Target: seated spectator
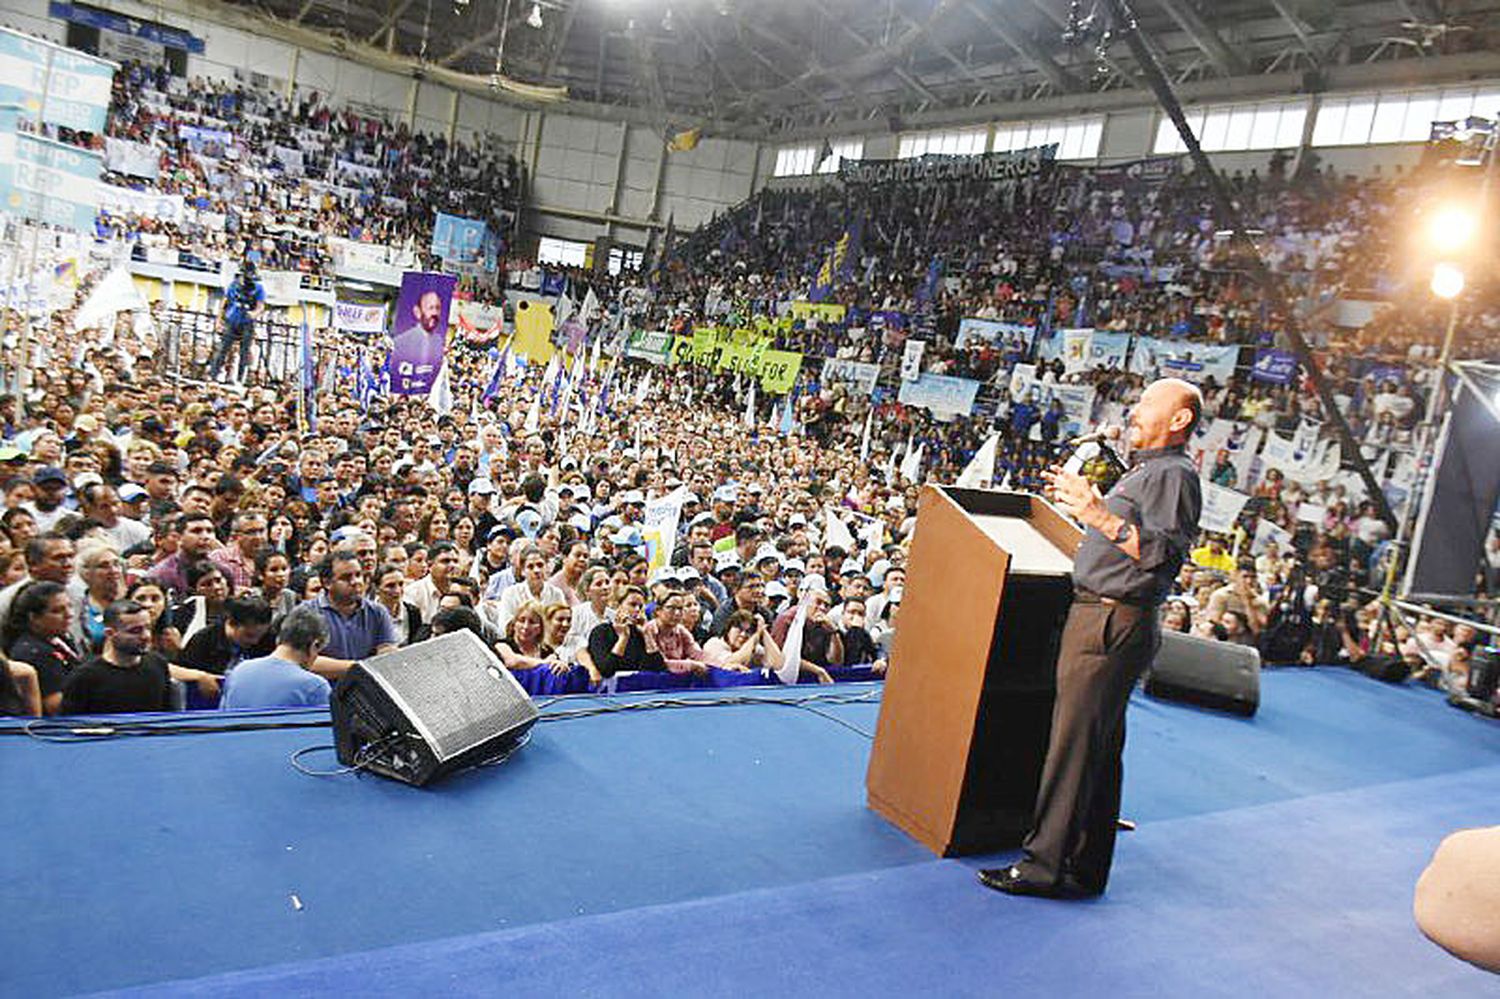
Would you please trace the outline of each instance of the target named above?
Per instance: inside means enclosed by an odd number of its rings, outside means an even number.
[[[126,597],[139,603],[149,611],[153,633],[153,649],[171,662],[177,658],[183,645],[180,632],[172,624],[168,613],[167,592],[165,587],[155,580],[147,578],[134,582],[126,592]]]
[[[168,662],[152,649],[152,627],[148,610],[134,600],[119,600],[109,604],[104,613],[104,646],[102,652],[71,671],[64,685],[61,707],[62,714],[97,714],[171,711],[173,707]]]
[[[392,621],[384,607],[365,597],[366,583],[361,562],[352,551],[335,551],[324,557],[317,567],[323,590],[310,603],[323,613],[328,630],[323,649],[314,666],[320,676],[337,678],[355,662],[397,649]]]
[[[42,697],[36,669],[31,664],[0,657],[0,715],[22,715],[38,717],[43,714]]]
[[[271,608],[262,598],[252,595],[236,595],[225,601],[225,615],[201,629],[188,640],[177,661],[181,664],[222,676],[244,659],[257,658],[270,654],[275,644],[271,630],[272,620]]]
[[[81,664],[82,656],[69,639],[72,616],[71,605],[63,585],[45,580],[30,583],[18,593],[11,607],[4,629],[6,655],[12,660],[28,663],[36,669],[44,709],[47,714],[56,714],[61,708],[64,686],[68,676]]]
[[[1238,613],[1245,621],[1252,639],[1260,634],[1265,626],[1270,609],[1269,601],[1261,585],[1253,562],[1247,559],[1240,562],[1227,583],[1217,589],[1210,595],[1205,612],[1211,619],[1221,620],[1225,611],[1232,610]]]
[[[1251,631],[1246,617],[1242,612],[1234,610],[1224,610],[1217,622],[1223,630],[1223,635],[1219,640],[1242,645],[1255,645],[1255,638]]]
[[[1191,551],[1189,560],[1201,567],[1227,573],[1233,572],[1236,567],[1235,557],[1227,550],[1223,537],[1216,534],[1209,534],[1205,544]]]
[[[110,604],[124,596],[125,580],[122,561],[118,552],[113,546],[100,540],[81,544],[78,556],[78,574],[84,585],[84,589],[78,625],[73,637],[78,648],[93,651],[101,649],[104,641],[104,612]]]
[[[184,642],[190,641],[197,632],[222,619],[231,590],[228,580],[223,571],[206,559],[188,563],[185,572],[189,595],[172,610],[172,621],[182,634]]]
[[[256,554],[254,579],[255,584],[248,592],[263,599],[271,609],[273,624],[278,623],[300,600],[297,594],[292,591],[289,585],[292,568],[291,562],[286,553],[272,548],[263,548]]]
[[[570,667],[568,663],[558,661],[553,648],[545,643],[545,627],[541,603],[529,601],[517,608],[507,627],[505,636],[497,645],[497,651],[505,665],[510,669],[515,670],[546,666],[559,673],[566,672]]]
[[[681,591],[668,590],[657,603],[655,616],[643,626],[643,630],[650,640],[660,651],[670,672],[705,674],[708,667],[703,658],[703,651],[691,633],[682,623],[682,609],[684,601],[688,599]]]
[[[626,671],[663,671],[667,668],[665,659],[652,638],[643,631],[643,619],[646,595],[640,587],[627,585],[621,595],[613,620],[597,625],[589,636],[587,651],[595,670],[605,679]]]
[[[401,566],[391,563],[385,563],[377,571],[373,595],[376,602],[386,610],[393,624],[395,645],[405,646],[426,637],[420,610],[404,599],[405,573]]]
[[[543,629],[543,643],[553,649],[558,660],[563,663],[572,664],[575,660],[578,647],[572,643],[573,608],[565,604],[555,603],[542,607]]]
[[[327,680],[311,671],[328,642],[330,633],[323,611],[316,605],[309,603],[296,606],[282,622],[275,648],[269,656],[243,661],[226,676],[220,705],[221,709],[259,709],[285,707],[316,707],[328,704],[330,687]]]
[[[1186,601],[1180,598],[1169,599],[1163,606],[1161,625],[1162,630],[1180,633],[1188,633],[1191,627],[1192,621],[1191,611]]]
[[[844,662],[850,665],[871,665],[877,674],[884,673],[887,661],[880,654],[875,642],[864,626],[866,614],[866,600],[862,597],[850,597],[844,601],[840,634],[844,652]]]
[[[844,651],[840,633],[829,619],[831,600],[828,593],[814,581],[809,588],[811,596],[806,596],[807,608],[802,641],[802,671],[811,673],[822,683],[832,682],[826,671],[828,665],[843,665]],[[797,612],[797,606],[791,606],[779,616],[772,628],[772,636],[784,651],[790,626]]]
[[[533,602],[543,605],[568,602],[565,592],[546,580],[548,560],[544,552],[538,547],[533,546],[524,550],[520,564],[522,579],[501,591],[496,612],[496,626],[506,631],[511,618],[523,604]]]
[[[471,632],[481,640],[485,640],[484,628],[477,614],[472,608],[465,606],[442,607],[434,616],[430,628],[431,637],[436,637],[446,634],[466,630]]]
[[[743,672],[761,668],[775,670],[780,668],[784,661],[780,648],[776,645],[764,620],[752,612],[742,610],[731,613],[723,636],[711,637],[704,647],[704,659],[712,666],[734,672]]]

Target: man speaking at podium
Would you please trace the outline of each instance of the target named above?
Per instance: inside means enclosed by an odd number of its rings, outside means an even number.
[[[1198,473],[1185,454],[1185,446],[1202,412],[1202,396],[1194,385],[1178,379],[1161,379],[1148,386],[1129,416],[1132,468],[1101,498],[1087,479],[1057,466],[1044,473],[1057,505],[1087,529],[1072,568],[1075,596],[1063,632],[1057,663],[1057,687],[1050,738],[1031,830],[1023,844],[1025,857],[1013,866],[980,871],[980,880],[988,887],[1011,894],[1073,899],[1095,896],[1106,890],[1119,812],[1126,709],[1130,692],[1155,655],[1160,639],[1157,610],[1195,539],[1202,501]]]

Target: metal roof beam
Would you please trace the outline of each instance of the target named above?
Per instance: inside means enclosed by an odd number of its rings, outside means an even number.
[[[1167,12],[1189,37],[1197,47],[1203,51],[1218,70],[1226,75],[1240,75],[1248,71],[1244,60],[1233,50],[1186,0],[1156,0],[1160,7]]]
[[[393,30],[398,20],[413,4],[416,0],[398,0],[388,11],[378,28],[367,36],[365,40],[366,44],[374,44],[380,36],[388,31]]]
[[[1076,78],[1054,60],[1033,38],[1021,31],[1004,24],[983,7],[986,0],[966,0],[966,6],[984,25],[1040,72],[1056,90],[1066,93],[1076,92],[1082,88]]]
[[[482,47],[497,37],[500,33],[501,29],[497,27],[489,30],[478,36],[472,38],[444,55],[436,61],[436,65],[444,67],[452,65],[473,51]]]

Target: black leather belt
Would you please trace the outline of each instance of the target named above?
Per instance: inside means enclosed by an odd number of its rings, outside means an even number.
[[[1108,597],[1082,589],[1075,589],[1073,601],[1080,603],[1089,604],[1118,605],[1139,608],[1146,607],[1144,603]]]

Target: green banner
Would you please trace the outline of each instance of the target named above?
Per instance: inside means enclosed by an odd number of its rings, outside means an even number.
[[[627,340],[625,351],[626,356],[646,360],[654,364],[663,365],[669,362],[673,346],[673,336],[664,332],[639,330],[631,332]]]

